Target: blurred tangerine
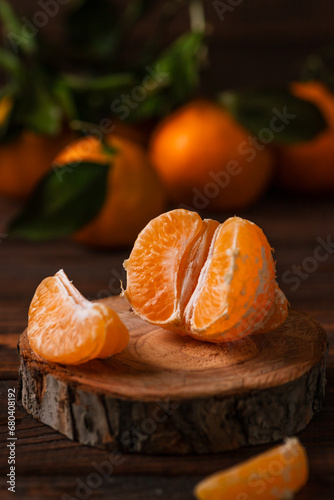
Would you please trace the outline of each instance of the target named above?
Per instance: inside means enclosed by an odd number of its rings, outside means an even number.
[[[106,146],[97,138],[92,136],[85,137],[74,142],[64,149],[56,158],[53,165],[58,167],[76,163],[80,168],[80,162],[86,162],[95,163],[97,167],[102,164],[110,164],[106,198],[98,215],[74,235],[75,239],[84,244],[102,247],[120,247],[133,244],[140,230],[154,217],[160,214],[165,209],[165,193],[156,173],[150,163],[144,148],[138,144],[123,137],[115,135],[108,135],[104,138]],[[107,147],[111,147],[114,152],[108,153]]]
[[[334,95],[322,83],[314,81],[300,83],[292,83],[291,88],[293,94],[300,98],[310,101],[317,105],[326,118],[328,124],[328,128],[310,141],[287,146],[281,146],[277,148],[278,156],[278,174],[279,182],[283,187],[293,191],[297,191],[307,193],[316,193],[333,192],[334,188]]]
[[[43,135],[29,130],[24,131],[14,138],[4,143],[0,144],[0,193],[8,197],[22,199],[27,198],[31,193],[39,181],[50,169],[51,163],[60,150],[72,141],[75,137],[75,133],[67,129],[58,135],[54,136]]]
[[[170,196],[174,201],[188,204],[197,209],[210,209],[219,210],[244,208],[258,200],[266,189],[271,179],[273,170],[273,156],[269,148],[256,148],[250,144],[250,133],[236,122],[231,115],[220,106],[205,100],[197,100],[189,103],[166,118],[153,133],[150,144],[150,158],[166,187]]]

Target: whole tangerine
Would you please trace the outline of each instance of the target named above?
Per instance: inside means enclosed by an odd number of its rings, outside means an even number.
[[[109,164],[107,194],[101,209],[96,217],[73,235],[74,240],[87,245],[101,247],[121,247],[133,244],[140,230],[152,219],[165,210],[165,193],[158,177],[151,165],[145,150],[138,144],[126,138],[111,134],[104,137],[105,145],[96,137],[88,136],[73,142],[62,151],[55,160],[53,165],[57,167],[75,163],[80,167],[80,162],[86,162],[95,163],[97,168],[102,164]],[[106,149],[111,147],[111,153]]]
[[[219,210],[244,208],[255,202],[263,193],[271,180],[273,169],[273,156],[271,151],[262,144],[254,142],[248,131],[235,121],[233,117],[219,105],[206,100],[197,100],[189,103],[166,118],[153,133],[150,144],[150,157],[170,196],[175,202],[188,204],[197,209],[210,209]]]

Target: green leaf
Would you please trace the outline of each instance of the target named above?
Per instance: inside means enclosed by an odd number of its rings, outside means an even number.
[[[38,89],[37,92],[36,106],[31,114],[26,114],[24,121],[27,127],[39,133],[44,133],[48,135],[56,135],[60,133],[61,129],[62,116],[63,116],[60,106],[49,96],[47,92],[42,89]]]
[[[131,119],[136,120],[140,120],[149,118],[170,112],[174,108],[188,100],[199,85],[199,76],[201,65],[201,54],[203,47],[203,34],[199,32],[191,32],[182,35],[167,48],[152,66],[148,66],[145,68],[148,73],[155,76],[156,86],[147,91],[147,96],[131,114]]]
[[[181,35],[169,48],[165,50],[160,58],[156,62],[154,66],[155,70],[166,74],[165,81],[165,85],[168,81],[170,88],[170,93],[176,104],[180,103],[187,99],[194,89],[198,88],[199,82],[200,56],[200,51],[203,41],[203,34],[198,32],[196,33],[192,32]]]
[[[270,136],[270,142],[280,144],[292,144],[298,142],[307,141],[313,138],[324,130],[327,126],[326,120],[318,108],[311,102],[294,97],[287,88],[265,89],[258,88],[246,90],[222,92],[218,97],[218,102],[234,116],[236,120],[261,140],[262,137],[267,139],[262,142],[266,142]]]
[[[37,50],[37,45],[34,36],[28,36],[23,30],[24,27],[22,22],[18,19],[14,11],[10,5],[6,0],[0,0],[0,18],[2,22],[5,29],[5,35],[9,44],[16,54],[21,51],[27,54],[32,54]]]
[[[78,115],[78,111],[77,111],[72,92],[65,83],[62,79],[58,79],[58,80],[54,82],[53,90],[53,94],[57,100],[67,119],[69,121],[76,119]]]
[[[55,168],[44,177],[21,212],[11,224],[8,232],[10,236],[21,237],[32,240],[43,240],[68,236],[78,230],[89,222],[99,213],[106,197],[108,172],[110,168],[110,164],[98,164],[82,162],[78,162]]]
[[[64,111],[58,95],[54,90],[55,81],[44,73],[39,67],[34,67],[34,79],[30,78],[28,70],[22,82],[20,91],[18,95],[16,110],[14,118],[16,124],[24,128],[30,129],[38,133],[55,136],[61,132],[64,116]]]
[[[0,140],[9,138],[7,135],[11,136],[21,130],[26,129],[32,130],[37,133],[55,136],[61,132],[65,115],[69,120],[73,117],[69,113],[75,113],[75,110],[65,108],[65,103],[60,94],[61,89],[56,86],[56,82],[43,82],[37,78],[39,73],[35,72],[35,79],[23,78],[21,84],[16,85],[12,83],[3,88],[4,92],[13,97],[14,105],[10,116],[9,125],[5,127],[8,133],[1,130],[0,135]],[[67,103],[69,107],[71,103]]]
[[[121,90],[128,86],[134,85],[136,82],[134,75],[128,72],[126,73],[118,73],[107,75],[93,77],[89,76],[83,76],[71,74],[64,75],[63,77],[65,85],[69,88],[76,91],[110,91],[114,89],[119,89]]]
[[[172,107],[166,96],[164,92],[161,92],[156,94],[150,95],[140,103],[136,109],[133,110],[132,109],[128,119],[132,122],[149,120],[150,118],[162,116],[167,115],[172,109]]]
[[[19,58],[18,57],[7,50],[2,48],[0,48],[0,65],[2,68],[4,70],[11,75],[11,76],[16,77],[20,76],[21,72],[21,63]]]

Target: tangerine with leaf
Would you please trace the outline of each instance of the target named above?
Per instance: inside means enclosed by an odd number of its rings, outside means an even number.
[[[298,97],[311,102],[318,107],[323,114],[327,122],[327,128],[311,140],[301,142],[291,145],[281,146],[277,149],[278,155],[277,159],[278,167],[278,177],[280,185],[291,191],[297,191],[303,193],[329,193],[334,191],[334,94],[323,83],[315,81],[307,82],[296,82],[291,85],[291,91]]]
[[[123,137],[108,134],[103,141],[93,136],[86,136],[71,143],[57,156],[52,165],[52,170],[46,175],[16,219],[11,223],[9,234],[36,240],[58,237],[71,236],[80,243],[97,247],[121,247],[133,244],[138,232],[154,217],[163,212],[165,205],[165,193],[156,173],[150,163],[144,148],[138,144]]]
[[[18,136],[11,139],[0,145],[0,193],[8,198],[21,199],[26,199],[31,193],[41,179],[50,169],[51,164],[57,154],[76,137],[76,134],[68,129],[66,129],[54,136],[37,133],[31,130],[24,130]]]

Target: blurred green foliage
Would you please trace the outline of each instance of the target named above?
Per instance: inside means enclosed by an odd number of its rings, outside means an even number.
[[[312,102],[295,97],[286,87],[279,87],[277,88],[257,88],[223,92],[219,94],[218,100],[235,118],[240,123],[254,135],[261,138],[262,133],[270,134],[270,142],[274,144],[291,144],[304,141],[308,141],[321,132],[326,128],[327,124],[321,112]]]
[[[0,140],[7,140],[25,128],[51,135],[58,134],[64,123],[72,120],[96,123],[101,119],[112,114],[111,105],[121,94],[141,85],[149,70],[154,71],[158,68],[169,76],[147,93],[143,102],[137,102],[135,112],[129,114],[128,119],[135,120],[158,118],[188,100],[198,90],[204,43],[204,33],[190,30],[166,46],[158,41],[164,29],[188,2],[170,1],[174,7],[168,15],[161,14],[157,24],[158,32],[155,40],[144,41],[135,51],[135,57],[124,57],[127,42],[135,27],[157,4],[151,0],[132,0],[123,7],[105,0],[73,0],[64,11],[64,39],[58,44],[45,38],[38,28],[34,33],[32,21],[29,27],[31,32],[27,37],[27,24],[18,18],[8,1],[0,0],[0,18],[4,31],[4,46],[0,51],[0,66],[6,75],[6,83],[0,91],[2,96],[11,95],[15,102],[10,118],[9,126],[0,128]]]

